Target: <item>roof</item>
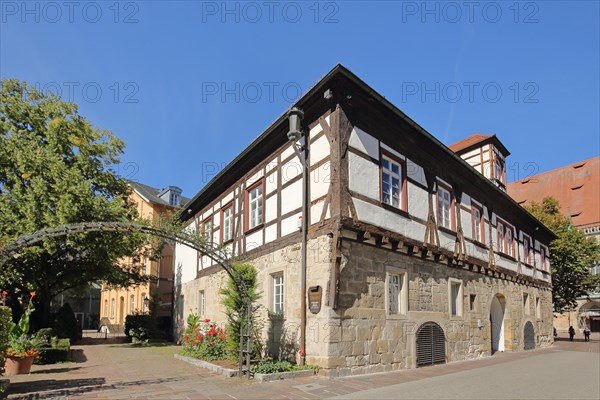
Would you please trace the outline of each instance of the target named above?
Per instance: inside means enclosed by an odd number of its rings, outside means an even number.
[[[128,180],[128,184],[141,196],[151,203],[161,205],[163,206],[174,207],[157,195],[164,189],[157,189],[153,187],[143,184],[134,181]],[[181,205],[187,203],[191,199],[181,196],[180,199]]]
[[[449,149],[456,153],[462,153],[466,152],[490,142],[492,142],[498,147],[505,157],[511,154],[506,148],[500,141],[495,134],[487,135],[476,133],[455,143],[448,146]]]
[[[562,213],[567,216],[571,216],[573,226],[582,227],[600,224],[600,157],[595,157],[536,175],[517,181],[508,184],[507,188],[509,195],[519,203],[524,205],[533,202],[541,202],[544,197],[550,196],[559,201]]]
[[[489,205],[497,213],[513,215],[530,229],[537,229],[546,241],[554,239],[555,235],[497,186],[478,172],[460,157],[344,66],[338,64],[290,107],[297,107],[304,110],[304,120],[313,121],[342,104],[353,120],[368,129],[373,126],[378,126],[377,132],[382,141],[393,143],[400,147],[408,146],[415,151],[410,155],[413,162],[428,163],[432,172],[444,179],[455,182]],[[274,151],[288,143],[287,134],[289,127],[286,109],[275,121],[232,161],[216,175],[184,206],[187,212],[179,214],[182,222],[189,220],[221,195],[224,189],[230,187],[259,163],[271,156]],[[333,97],[324,98],[324,91],[332,89]],[[493,134],[491,139],[502,145]],[[402,141],[398,140],[398,134],[402,134]],[[431,160],[437,160],[432,165]]]

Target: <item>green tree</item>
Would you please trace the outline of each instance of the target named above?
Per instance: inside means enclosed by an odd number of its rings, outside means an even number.
[[[79,222],[104,221],[132,222],[137,220],[137,213],[134,205],[128,198],[130,191],[126,181],[118,176],[114,170],[124,149],[124,143],[109,131],[96,128],[79,113],[76,104],[61,101],[57,96],[46,96],[25,83],[10,79],[2,79],[0,90],[0,248],[9,244],[22,235],[32,233],[44,228]],[[1,265],[0,287],[12,291],[13,296],[35,290],[41,317],[39,322],[42,327],[49,325],[50,302],[53,297],[65,291],[103,280],[113,285],[126,286],[146,281],[147,277],[139,273],[139,265],[124,257],[138,258],[148,239],[140,233],[110,232],[98,232],[46,239],[37,245],[21,249],[18,255]]]
[[[572,228],[569,219],[560,213],[560,203],[552,197],[546,197],[539,203],[533,202],[525,208],[556,234],[557,238],[550,245],[550,258],[553,288],[553,299],[555,311],[559,312],[576,307],[576,298],[587,296],[596,289],[600,283],[600,276],[592,275],[591,268],[600,258],[600,245],[592,238],[586,237],[581,231]]]
[[[226,286],[220,289],[221,300],[225,308],[225,314],[228,322],[227,329],[227,333],[228,349],[231,355],[236,356],[239,349],[240,341],[240,327],[243,323],[246,330],[247,310],[247,304],[244,299],[241,290],[230,277]],[[260,299],[262,294],[257,291],[257,271],[252,265],[246,264],[234,264],[233,267],[241,276],[247,288],[250,300],[253,305]],[[261,347],[259,329],[256,316],[253,312],[251,316],[253,328],[252,337],[253,344],[252,350],[255,354],[260,351]]]

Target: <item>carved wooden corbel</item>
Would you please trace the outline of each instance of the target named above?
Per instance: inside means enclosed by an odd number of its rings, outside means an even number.
[[[425,170],[425,176],[427,184],[428,196],[428,215],[426,223],[426,227],[424,241],[424,245],[427,246],[431,243],[432,245],[439,246],[439,237],[438,228],[435,215],[434,201],[433,197],[435,193],[434,188],[436,181],[436,175],[432,172]]]

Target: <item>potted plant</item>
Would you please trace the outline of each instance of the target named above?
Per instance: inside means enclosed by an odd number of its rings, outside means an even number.
[[[12,323],[9,334],[8,346],[6,351],[5,374],[10,375],[25,374],[29,373],[34,359],[40,355],[39,347],[36,339],[32,339],[28,334],[29,328],[29,322],[30,316],[34,309],[31,301],[36,292],[32,292],[29,304],[18,324]]]

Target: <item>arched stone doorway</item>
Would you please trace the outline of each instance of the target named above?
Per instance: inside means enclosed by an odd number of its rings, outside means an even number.
[[[524,326],[524,350],[530,350],[535,349],[535,332],[534,327],[531,321],[527,321]]]
[[[506,302],[504,296],[500,294],[496,294],[493,298],[491,303],[490,312],[491,340],[491,353],[493,354],[498,351],[505,351],[505,346],[504,342],[505,336],[504,332],[505,324],[504,318],[505,310],[505,304]]]
[[[579,319],[579,326],[582,330],[586,326],[593,332],[600,332],[600,301],[589,301],[581,306],[578,313]]]

